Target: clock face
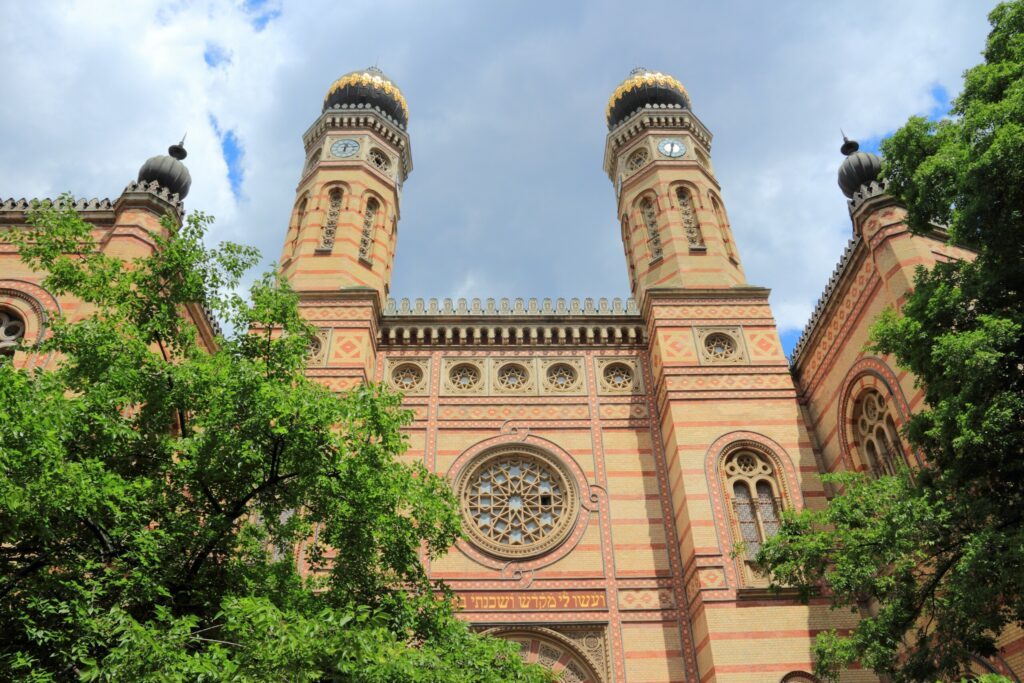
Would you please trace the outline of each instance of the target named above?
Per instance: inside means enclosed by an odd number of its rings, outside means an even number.
[[[675,158],[682,157],[686,152],[686,147],[682,142],[676,139],[664,139],[659,143],[658,148],[659,152],[666,157]]]
[[[356,154],[360,147],[359,142],[350,138],[338,139],[331,145],[330,149],[332,156],[339,158],[347,158]]]

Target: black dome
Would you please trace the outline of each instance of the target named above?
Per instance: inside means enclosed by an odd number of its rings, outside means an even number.
[[[184,199],[189,191],[191,183],[190,173],[182,161],[188,155],[181,142],[177,145],[172,145],[168,150],[169,156],[165,155],[154,156],[147,160],[140,169],[137,180],[141,182],[156,182],[159,186],[167,189],[172,193],[177,193],[180,199]]]
[[[881,159],[878,155],[858,151],[859,147],[858,142],[844,139],[844,144],[841,150],[846,156],[839,169],[838,176],[838,183],[845,196],[849,198],[861,187],[874,181],[879,177],[881,170]]]
[[[635,111],[648,105],[667,105],[673,108],[690,109],[690,102],[685,87],[677,80],[671,76],[641,68],[633,70],[628,78],[616,88],[607,105],[606,118],[609,129],[613,128]]]
[[[357,105],[377,107],[397,121],[404,128],[408,122],[408,110],[406,102],[399,88],[376,67],[371,67],[365,70],[355,71],[342,76],[330,86],[324,100],[323,111],[333,108],[337,105]]]

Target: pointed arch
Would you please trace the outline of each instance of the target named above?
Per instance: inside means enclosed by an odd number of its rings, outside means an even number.
[[[727,257],[738,264],[738,257],[733,242],[730,227],[722,204],[715,194],[709,191],[708,195],[721,235]]]
[[[894,371],[879,357],[867,357],[861,359],[850,368],[843,382],[838,403],[838,417],[840,454],[848,470],[866,470],[874,476],[893,474],[902,464],[919,467],[922,463],[920,455],[902,440],[901,431],[912,412]]]
[[[383,202],[376,196],[371,194],[367,197],[363,211],[362,228],[359,249],[359,258],[365,265],[372,265],[372,256],[373,246],[377,224],[379,216],[383,214]]]
[[[293,212],[291,223],[286,241],[283,259],[289,259],[294,258],[297,253],[299,242],[299,238],[303,225],[304,218],[308,212],[309,198],[309,193],[305,192],[296,203]]]

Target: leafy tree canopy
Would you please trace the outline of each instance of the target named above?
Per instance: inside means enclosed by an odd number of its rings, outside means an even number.
[[[958,678],[973,659],[995,655],[995,637],[1011,625],[1024,625],[1024,273],[1024,0],[1013,0],[993,9],[984,62],[966,72],[963,92],[954,103],[951,117],[935,123],[915,117],[882,145],[888,191],[905,203],[909,228],[917,234],[934,234],[935,226],[946,226],[950,241],[976,250],[977,257],[917,269],[914,289],[899,312],[888,310],[873,328],[873,346],[913,373],[925,391],[926,408],[910,419],[904,434],[927,463],[920,471],[872,481],[850,473],[829,478],[844,491],[823,510],[788,516],[780,534],[765,545],[758,558],[777,584],[797,586],[806,598],[825,586],[836,606],[860,607],[866,616],[849,635],[825,634],[817,639],[816,653],[819,672],[829,676],[855,660],[900,682]]]
[[[180,227],[166,220],[154,255],[128,262],[97,251],[88,227],[71,208],[42,207],[30,218],[36,229],[8,232],[26,262],[47,273],[44,284],[54,294],[77,297],[92,311],[82,321],[51,320],[52,334],[41,350],[59,354],[61,364],[51,372],[28,372],[0,363],[0,678],[35,681],[100,680],[455,682],[549,681],[548,671],[522,663],[512,643],[477,635],[453,615],[450,594],[427,578],[420,556],[444,553],[461,533],[453,493],[442,478],[396,458],[406,447],[400,428],[410,420],[397,395],[366,385],[338,397],[302,374],[312,328],[298,315],[296,295],[272,275],[256,281],[247,300],[232,293],[257,258],[256,250],[228,243],[209,250],[202,242],[209,218],[193,213]],[[235,330],[209,351],[200,342],[189,313],[205,303]],[[291,548],[304,547],[312,578],[300,577]]]

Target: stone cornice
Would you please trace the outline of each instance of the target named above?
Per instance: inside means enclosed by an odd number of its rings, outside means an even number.
[[[542,299],[487,299],[485,303],[478,299],[410,300],[404,299],[399,302],[389,298],[381,322],[380,343],[390,346],[497,346],[624,345],[643,346],[646,342],[645,325],[633,300],[601,299],[595,304],[593,299]]]
[[[0,223],[11,224],[21,224],[26,222],[28,213],[37,205],[56,205],[60,201],[48,198],[38,199],[29,199],[21,198],[0,200]],[[73,207],[79,214],[84,214],[89,223],[101,226],[108,226],[113,224],[115,216],[114,202],[109,199],[88,199],[80,198],[74,200]]]
[[[688,301],[707,300],[716,302],[753,299],[767,302],[771,289],[757,286],[744,285],[727,288],[671,288],[665,287],[648,289],[645,294],[641,309],[644,319],[650,319],[652,307],[667,300],[683,300]]]
[[[177,193],[172,193],[166,188],[162,187],[155,181],[150,182],[142,181],[132,181],[126,187],[119,198],[114,202],[114,212],[119,212],[126,208],[144,208],[160,216],[168,214],[180,222],[184,214],[184,204]]]

